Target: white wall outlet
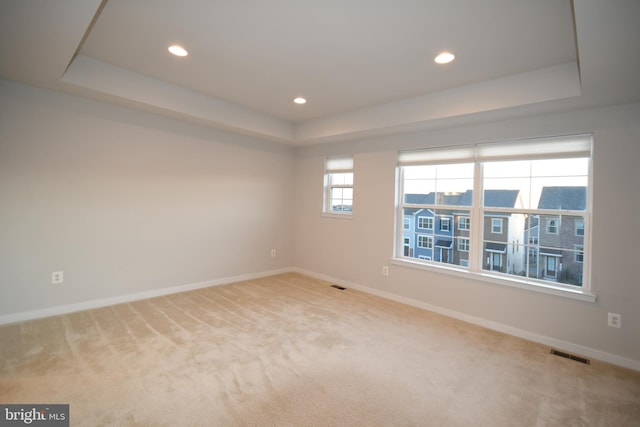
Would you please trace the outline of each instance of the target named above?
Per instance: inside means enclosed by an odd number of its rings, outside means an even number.
[[[608,326],[610,327],[621,328],[621,315],[616,313],[608,313]]]
[[[388,276],[389,274],[389,267],[387,266],[383,266],[382,269],[382,273],[384,276]]]
[[[54,284],[62,284],[63,282],[63,271],[56,271],[58,272],[53,272],[52,275],[51,283]]]
[[[276,249],[272,249],[271,252],[271,257],[274,257],[274,259],[277,255],[277,251]]]

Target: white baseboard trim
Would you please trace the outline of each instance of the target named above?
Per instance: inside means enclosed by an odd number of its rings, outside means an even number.
[[[418,300],[398,295],[355,283],[318,273],[302,269],[294,268],[292,271],[322,280],[328,281],[344,287],[353,289],[383,298],[412,306],[489,329],[561,350],[633,370],[640,371],[640,361],[627,358],[592,348],[523,330],[504,324],[481,318],[453,310],[437,306]]]
[[[135,301],[178,293],[188,291],[260,278],[294,271],[290,268],[281,269],[249,274],[229,277],[182,285],[117,296],[86,301],[72,304],[56,306],[38,310],[22,312],[13,314],[0,315],[0,326],[8,324],[65,314]]]

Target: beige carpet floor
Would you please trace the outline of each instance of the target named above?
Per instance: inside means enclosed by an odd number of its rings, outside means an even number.
[[[0,327],[0,403],[69,403],[71,426],[640,426],[640,373],[594,361],[588,365],[549,354],[549,348],[349,289],[340,292],[328,283],[293,273]]]

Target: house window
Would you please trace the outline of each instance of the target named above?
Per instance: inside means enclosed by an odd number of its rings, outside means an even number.
[[[428,211],[439,221],[439,227],[431,235],[433,248],[448,248],[446,256],[434,252],[432,261],[420,261],[434,267],[446,267],[448,272],[455,270],[493,280],[531,289],[550,290],[563,295],[593,300],[589,290],[589,271],[583,271],[589,264],[590,184],[592,139],[590,135],[568,136],[407,151],[398,154],[398,219],[420,211]],[[451,232],[450,219],[458,216],[458,229]],[[402,249],[400,245],[393,253],[402,262]],[[397,233],[404,233],[401,223],[396,226]],[[426,243],[417,238],[418,247]],[[480,225],[470,230],[471,222]]]
[[[403,226],[404,230],[410,230],[411,226],[411,220],[408,218],[404,218],[404,222]]]
[[[423,229],[429,229],[429,230],[433,229],[433,218],[431,217],[418,217],[418,228]]]
[[[353,157],[341,157],[339,158],[327,158],[325,164],[324,189],[323,212],[329,214],[335,214],[343,216],[349,216],[352,214],[353,200],[353,183],[354,179],[353,168]]]
[[[432,249],[433,247],[433,237],[424,235],[418,235],[417,237],[417,241],[418,241],[417,245],[419,248],[428,249]]]
[[[467,230],[467,232],[470,228],[470,218],[468,217],[460,217],[458,221],[458,229],[461,230]]]

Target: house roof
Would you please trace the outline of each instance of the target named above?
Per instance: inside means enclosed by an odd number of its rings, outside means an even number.
[[[494,207],[511,208],[515,207],[517,199],[519,194],[519,190],[485,190],[484,195],[484,207]]]
[[[458,206],[465,207],[472,205],[472,199],[473,195],[471,189],[461,193],[439,193],[417,194],[405,194],[405,203],[414,204],[421,204],[432,205],[436,203],[439,205]],[[485,190],[484,195],[484,202],[486,207],[492,207],[513,208],[518,198],[519,190]]]
[[[540,252],[539,250],[540,255],[544,255],[557,257],[561,257],[562,255],[562,250],[549,248],[540,248]]]
[[[577,186],[573,187],[567,186],[561,186],[557,187],[544,187],[542,190],[538,205],[538,209],[553,209],[576,210],[582,210],[586,209],[586,187],[582,186]]]
[[[507,246],[507,245],[502,243],[488,242],[487,244],[486,242],[485,250],[489,252],[504,253],[506,252]]]
[[[448,239],[440,239],[436,241],[435,245],[436,247],[447,248],[451,248],[452,246],[452,240]]]
[[[443,193],[443,192],[423,194],[405,194],[405,203],[433,205],[434,204],[456,206],[471,206],[472,194],[471,190],[468,190],[463,193]]]

